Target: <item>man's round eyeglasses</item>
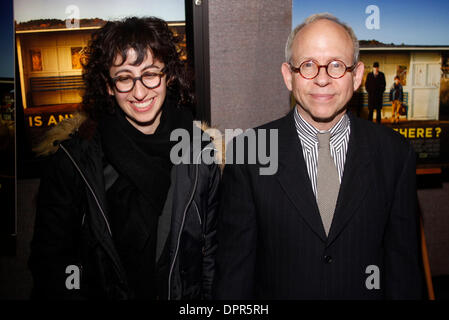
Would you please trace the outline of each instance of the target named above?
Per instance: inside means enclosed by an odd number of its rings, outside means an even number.
[[[161,82],[161,78],[166,74],[163,72],[153,72],[149,73],[145,73],[139,77],[134,78],[130,76],[119,76],[112,79],[115,87],[118,92],[125,93],[130,92],[134,88],[136,81],[140,80],[145,87],[149,89],[154,89],[160,86]]]
[[[289,64],[292,71],[300,74],[303,78],[308,79],[314,79],[319,73],[321,68],[325,68],[326,71],[329,76],[334,79],[338,79],[344,76],[348,70],[351,72],[356,68],[356,64],[348,67],[342,61],[338,60],[334,60],[330,61],[327,65],[320,65],[314,60],[308,60],[301,63],[299,67],[294,67],[290,62]]]

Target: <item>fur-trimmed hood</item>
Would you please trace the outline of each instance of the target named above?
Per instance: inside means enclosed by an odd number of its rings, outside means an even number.
[[[61,122],[57,125],[46,132],[42,140],[33,150],[37,156],[47,156],[56,152],[59,147],[59,143],[71,138],[75,132],[79,132],[81,136],[86,138],[89,137],[96,127],[96,123],[89,119],[85,113],[77,112],[72,118],[66,119]],[[216,151],[215,156],[217,160],[217,163],[222,171],[225,163],[225,141],[219,130],[211,127],[206,122],[194,121],[193,124],[209,135],[214,145]]]

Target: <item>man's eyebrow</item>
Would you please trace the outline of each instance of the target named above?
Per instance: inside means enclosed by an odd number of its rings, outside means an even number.
[[[148,65],[144,67],[141,71],[144,71],[148,69],[153,68],[162,69],[162,67],[154,64],[150,64],[152,65]],[[125,72],[132,73],[132,71],[128,69],[124,68],[126,69],[117,70],[119,71],[115,72],[114,76],[116,76],[120,73]]]
[[[345,57],[337,56],[333,56],[335,57],[330,57],[326,59],[327,64],[328,63],[335,60],[338,60],[343,62],[346,63],[344,59],[345,59]],[[304,63],[302,62],[313,60],[318,62],[318,59],[314,57],[300,57],[302,58],[295,60],[299,63]]]

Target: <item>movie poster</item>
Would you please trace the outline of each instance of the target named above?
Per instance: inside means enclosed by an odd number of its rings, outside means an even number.
[[[16,197],[15,188],[15,151],[14,108],[14,39],[13,34],[14,26],[12,20],[13,11],[12,2],[2,1],[0,9],[0,27],[2,31],[0,35],[0,41],[2,50],[0,52],[0,208],[0,256],[8,256],[13,255],[15,248],[14,238],[17,231],[16,225],[15,210]]]
[[[65,119],[72,117],[79,108],[82,98],[84,86],[82,78],[82,71],[83,53],[91,38],[92,33],[107,22],[133,16],[155,16],[166,20],[174,33],[184,36],[183,48],[185,52],[185,7],[183,0],[169,0],[165,1],[149,0],[130,0],[124,5],[123,1],[111,0],[100,0],[96,1],[84,0],[67,1],[55,0],[38,0],[34,1],[20,0],[14,0],[14,14],[18,69],[15,86],[19,87],[17,99],[18,107],[23,109],[25,129],[30,150],[38,143],[46,131]]]
[[[292,28],[301,23],[304,19],[312,14],[326,12],[331,13],[352,27],[359,41],[360,47],[360,60],[365,64],[365,72],[362,84],[354,96],[349,105],[351,111],[361,117],[369,119],[368,94],[366,87],[366,80],[369,73],[373,71],[375,62],[379,65],[378,70],[384,74],[386,85],[382,96],[381,123],[388,126],[399,132],[411,141],[418,156],[418,163],[444,164],[449,162],[449,20],[447,14],[449,10],[449,2],[444,0],[431,0],[424,2],[415,0],[379,1],[367,1],[345,0],[337,1],[327,0],[319,1],[293,0]],[[402,87],[402,100],[399,95],[391,97],[390,92],[397,92],[398,82]],[[372,121],[377,121],[377,110],[373,109]],[[392,104],[396,97],[401,104]]]

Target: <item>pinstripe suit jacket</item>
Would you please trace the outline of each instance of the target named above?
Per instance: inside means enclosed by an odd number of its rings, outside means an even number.
[[[407,141],[391,129],[360,119],[350,115],[351,131],[345,168],[332,224],[328,237],[326,237],[303,157],[301,147],[294,123],[293,111],[286,116],[257,129],[278,129],[279,167],[275,175],[259,175],[260,164],[226,165],[222,181],[218,228],[218,247],[214,291],[216,299],[417,299],[421,297],[423,279],[420,260],[415,179],[415,154]]]

